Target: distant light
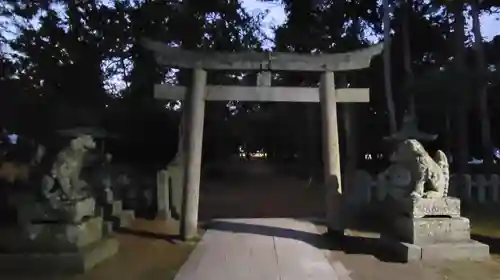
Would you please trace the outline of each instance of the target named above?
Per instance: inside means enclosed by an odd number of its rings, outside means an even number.
[[[499,160],[500,158],[500,149],[498,148],[494,148],[494,152],[495,158],[496,156]]]
[[[482,165],[484,161],[483,159],[477,159],[473,157],[471,161],[468,162],[468,164],[473,165]]]
[[[15,134],[10,134],[7,136],[11,144],[15,144],[13,145],[17,144],[18,139],[19,135]]]
[[[110,106],[107,104],[104,106],[107,108]]]

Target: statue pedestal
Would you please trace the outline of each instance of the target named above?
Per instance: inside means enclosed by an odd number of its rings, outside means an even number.
[[[116,239],[108,234],[101,217],[94,217],[95,201],[92,197],[75,202],[64,204],[58,209],[54,209],[44,203],[23,204],[18,207],[19,220],[18,224],[6,227],[0,229],[0,271],[16,273],[23,272],[47,274],[62,273],[83,273],[117,253],[119,245]]]
[[[381,234],[383,247],[399,260],[404,262],[422,260],[452,260],[467,259],[480,261],[489,259],[489,246],[470,239],[470,224],[468,219],[460,216],[460,199],[447,197],[445,198],[423,199],[412,200],[408,198],[396,201],[389,198],[386,202],[387,209],[391,209],[391,214],[387,215],[390,221],[385,232]]]
[[[22,224],[28,221],[49,223],[56,223],[60,222],[69,223],[78,223],[85,217],[94,216],[96,204],[95,199],[91,197],[87,197],[76,201],[60,202],[57,208],[51,207],[48,202],[26,201],[23,203],[18,203],[16,207],[17,209],[19,223]]]
[[[419,218],[436,216],[459,217],[461,216],[460,208],[461,204],[459,198],[450,197],[438,198],[440,199],[430,198],[422,198],[415,200],[411,198],[404,198],[396,200],[390,198],[385,201],[386,204],[392,208],[394,217],[403,216],[407,216],[413,218]]]

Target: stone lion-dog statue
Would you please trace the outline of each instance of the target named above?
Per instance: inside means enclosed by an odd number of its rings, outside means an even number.
[[[391,166],[384,172],[387,177],[394,178],[406,178],[399,183],[399,186],[403,185],[409,195],[413,198],[440,198],[448,196],[449,178],[449,166],[447,158],[443,151],[438,150],[433,158],[429,155],[420,142],[414,139],[408,139],[399,144],[395,152],[391,157]]]
[[[72,140],[68,146],[57,154],[56,159],[50,171],[50,176],[44,176],[42,183],[43,191],[46,197],[58,196],[58,197],[62,196],[66,199],[76,199],[84,194],[82,192],[87,185],[84,181],[80,179],[80,174],[83,167],[84,158],[88,151],[95,148],[96,144],[93,138],[88,135],[83,135]],[[57,182],[56,188],[58,191],[54,193],[54,187]]]

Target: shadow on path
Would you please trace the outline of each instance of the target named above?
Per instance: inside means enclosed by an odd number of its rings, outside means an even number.
[[[266,225],[260,225],[236,222],[232,221],[217,220],[207,224],[207,229],[236,233],[241,233],[254,234],[272,237],[286,238],[304,242],[321,250],[342,251],[346,254],[356,254],[371,255],[384,262],[396,262],[396,260],[390,256],[386,256],[380,246],[379,237],[347,236],[340,236],[327,233],[321,234],[286,228]]]
[[[167,241],[168,243],[175,244],[181,242],[181,239],[179,235],[173,235],[169,234],[152,232],[144,230],[133,229],[125,228],[119,228],[115,230],[118,233],[126,234],[135,236],[140,237],[152,239],[157,239]]]

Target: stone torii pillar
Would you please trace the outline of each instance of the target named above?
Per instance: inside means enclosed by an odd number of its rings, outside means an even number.
[[[185,110],[183,134],[183,149],[185,157],[184,162],[183,187],[181,209],[182,220],[180,228],[180,234],[183,239],[191,239],[197,235],[198,219],[199,194],[201,171],[203,133],[205,106],[207,75],[206,71],[200,68],[195,68],[193,71],[191,85],[189,89],[189,93],[186,97],[184,110]]]
[[[321,74],[319,90],[319,94],[321,110],[322,128],[322,139],[324,178],[324,182],[326,189],[326,218],[328,227],[334,231],[340,231],[344,228],[341,219],[341,196],[342,192],[341,181],[340,156],[338,128],[337,113],[337,105],[335,89],[334,72],[325,72]]]

